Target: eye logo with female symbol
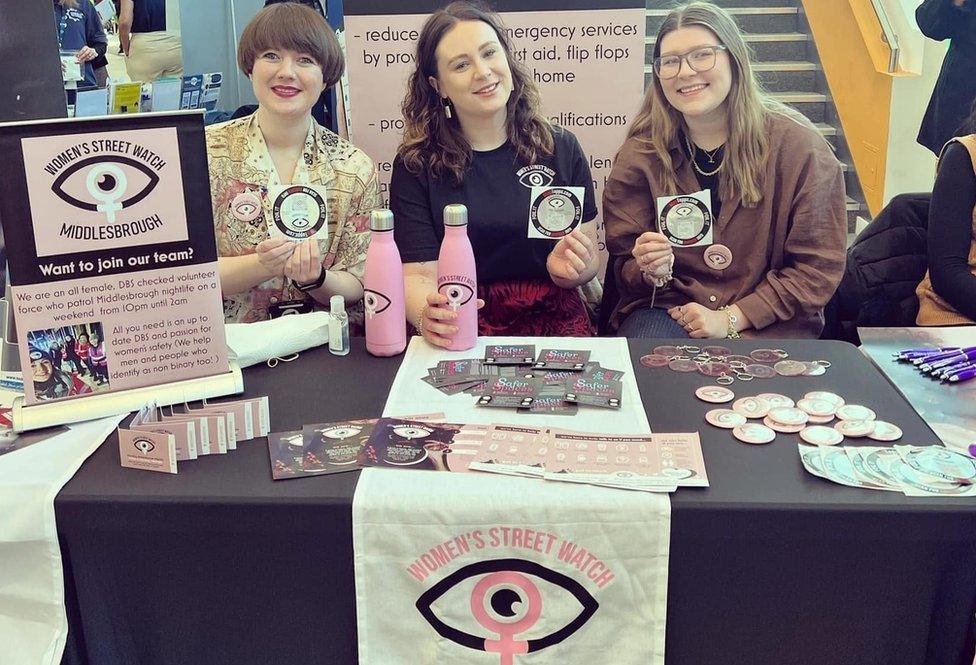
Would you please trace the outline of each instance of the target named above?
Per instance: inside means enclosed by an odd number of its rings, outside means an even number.
[[[439,287],[439,292],[448,298],[448,306],[455,312],[462,306],[468,303],[474,295],[474,291],[470,286],[457,282],[446,282]]]
[[[498,654],[500,665],[516,665],[515,656],[539,651],[564,641],[586,624],[600,605],[583,586],[571,578],[534,562],[520,559],[497,559],[478,562],[464,567],[441,580],[418,598],[415,607],[441,637],[473,650]],[[482,637],[447,624],[433,608],[442,597],[447,597],[451,589],[479,576],[466,602],[473,619],[490,634]],[[566,603],[544,598],[543,588],[549,589],[560,588],[578,603],[580,610],[567,618],[567,622],[547,633],[537,626],[552,621],[560,608],[565,612]],[[452,606],[449,615],[457,616],[457,610]]]
[[[155,188],[160,180],[159,176],[145,165],[133,159],[119,156],[108,157],[92,157],[76,163],[59,175],[50,188],[54,194],[67,203],[79,209],[105,214],[108,224],[114,224],[118,213],[146,198]],[[137,178],[146,181],[138,188],[130,186]],[[84,170],[83,185],[75,180],[82,180],[72,176]],[[135,191],[133,195],[125,197],[131,191]],[[81,197],[90,199],[84,201]]]
[[[141,454],[146,455],[150,454],[155,448],[155,444],[151,441],[146,439],[138,438],[133,441],[132,444]]]
[[[377,314],[379,314],[387,310],[392,301],[386,296],[374,290],[364,289],[364,306],[368,320],[371,319]]]

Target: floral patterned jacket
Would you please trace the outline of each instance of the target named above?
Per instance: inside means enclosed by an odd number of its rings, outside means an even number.
[[[327,191],[328,239],[319,242],[324,267],[334,271],[346,271],[362,281],[366,254],[370,239],[369,212],[380,205],[377,172],[372,160],[362,151],[313,121],[291,183],[279,183],[277,173],[254,115],[207,127],[206,133],[212,201],[218,257],[239,256],[254,253],[258,244],[269,237],[267,221],[269,215],[268,186],[276,184],[304,184],[325,186]],[[225,322],[253,322],[268,319],[268,307],[282,302],[311,300],[315,310],[324,306],[297,289],[285,278],[277,277],[257,285],[247,292],[224,297]],[[235,198],[245,192],[252,192],[264,202],[263,210],[249,221],[231,209]],[[362,304],[347,304],[351,325],[361,330]]]

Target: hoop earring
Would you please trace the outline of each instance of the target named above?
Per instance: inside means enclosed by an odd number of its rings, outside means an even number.
[[[447,98],[443,98],[442,103],[445,115],[447,119],[452,119],[452,112],[450,100]]]

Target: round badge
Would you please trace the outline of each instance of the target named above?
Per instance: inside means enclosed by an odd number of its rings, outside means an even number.
[[[249,191],[245,191],[235,196],[231,203],[230,208],[233,216],[240,221],[249,222],[255,220],[261,215],[262,209],[262,203],[261,199],[256,193]]]
[[[866,436],[872,432],[874,428],[874,421],[860,420],[841,420],[834,425],[834,428],[844,436],[854,438]]]
[[[797,433],[806,427],[806,424],[796,425],[787,425],[773,420],[770,416],[766,416],[763,421],[763,424],[773,430],[780,433]]]
[[[705,262],[708,267],[717,270],[724,270],[730,266],[732,261],[732,253],[727,246],[720,244],[713,244],[705,249],[703,256]]]
[[[826,400],[821,400],[809,398],[804,398],[796,404],[797,408],[801,409],[809,415],[824,417],[829,416],[833,416],[837,407],[834,403]]]
[[[327,209],[326,202],[316,190],[308,186],[296,185],[285,189],[277,196],[272,205],[272,221],[282,235],[295,240],[302,240],[312,237],[327,223]]]
[[[853,404],[847,404],[836,409],[835,415],[839,420],[862,421],[868,421],[873,420],[877,417],[874,411],[864,406]]]
[[[790,377],[803,375],[807,369],[807,364],[801,361],[787,360],[782,360],[775,363],[773,367],[774,371],[780,375]]]
[[[724,358],[727,362],[731,353],[731,349],[723,346],[706,346],[701,349],[701,353],[714,357]]]
[[[641,364],[646,367],[651,368],[667,366],[671,360],[666,356],[654,354],[649,354],[641,357],[640,360]]]
[[[808,414],[799,408],[791,407],[777,407],[770,410],[768,414],[771,419],[784,425],[790,426],[805,425],[808,421]]]
[[[763,425],[752,423],[747,423],[736,427],[732,431],[733,436],[746,443],[755,444],[766,444],[775,440],[776,434],[772,429]]]
[[[734,411],[748,418],[761,418],[767,415],[770,409],[770,405],[766,400],[756,397],[744,397],[735,401],[731,407]]]
[[[826,424],[831,422],[835,419],[833,415],[826,416],[822,416],[808,415],[808,423],[815,424]]]
[[[824,391],[812,391],[807,393],[804,397],[808,399],[826,400],[834,403],[836,407],[844,406],[845,400],[840,396],[830,392]]]
[[[716,377],[724,375],[728,375],[732,373],[732,369],[729,364],[722,362],[703,362],[698,367],[698,371],[705,376]]]
[[[896,441],[902,437],[903,433],[900,427],[887,422],[875,420],[873,431],[868,434],[868,437],[874,440],[886,442]]]
[[[762,393],[756,396],[770,403],[771,408],[780,407],[791,407],[795,406],[794,401],[790,398],[781,394],[771,393]]]
[[[777,349],[756,349],[749,353],[749,355],[755,362],[764,363],[773,363],[788,357],[788,353],[783,350]]]
[[[685,373],[698,371],[698,365],[695,361],[688,359],[674,359],[669,362],[668,366],[672,371]]]
[[[703,401],[711,403],[725,403],[733,400],[735,396],[733,392],[729,389],[721,386],[705,386],[697,389],[695,392],[696,397]]]
[[[682,351],[679,347],[670,345],[662,345],[654,348],[651,352],[653,355],[676,356],[682,355]]]
[[[670,243],[679,247],[693,246],[702,240],[711,230],[712,222],[712,216],[707,206],[701,201],[694,197],[688,196],[676,196],[663,206],[659,219],[660,230]]]
[[[717,427],[728,429],[732,429],[741,425],[746,424],[747,420],[745,416],[728,409],[715,409],[708,411],[705,415],[705,420],[710,424]]]
[[[839,431],[832,427],[816,426],[807,427],[799,432],[800,438],[813,445],[824,446],[835,445],[843,441],[844,437]]]
[[[826,372],[826,367],[817,362],[809,362],[803,364],[807,365],[803,375],[808,376],[823,376]]]
[[[566,188],[551,188],[545,190],[534,200],[530,210],[530,222],[538,233],[549,238],[560,238],[570,234],[573,230],[583,220],[582,204],[576,194]]]
[[[746,366],[744,369],[745,373],[760,379],[766,379],[775,377],[777,373],[773,368],[762,364],[755,363]]]

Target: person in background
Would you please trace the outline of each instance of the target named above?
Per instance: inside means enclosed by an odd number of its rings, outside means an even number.
[[[167,22],[166,0],[120,0],[119,31],[120,45],[126,57],[126,69],[131,81],[151,82],[158,78],[183,76],[182,44],[178,32],[178,26],[170,26]]]
[[[76,341],[70,334],[66,336],[62,352],[63,361],[67,364],[70,370],[76,372],[81,371],[79,360],[76,350]]]
[[[971,113],[961,126],[961,135],[948,142],[942,151],[930,206],[927,236],[928,272],[916,291],[920,305],[916,323],[923,326],[976,325],[976,102]]]
[[[916,10],[916,21],[923,34],[936,41],[951,40],[935,87],[920,128],[917,141],[938,156],[947,141],[960,134],[960,127],[976,97],[976,0],[925,0]]]
[[[98,57],[103,56],[107,48],[107,40],[99,17],[90,0],[54,0],[55,20],[55,28],[60,50],[75,52],[76,61],[82,65],[83,82],[78,83],[79,87],[86,86],[95,86],[97,82],[92,63]]]
[[[78,335],[75,347],[76,354],[78,357],[78,362],[80,367],[79,374],[87,373],[93,376],[93,372],[90,361],[91,344],[90,346],[88,334],[82,333]]]
[[[588,162],[575,136],[567,130],[552,126],[542,113],[539,92],[527,68],[511,56],[511,45],[497,17],[467,2],[456,2],[428,17],[417,43],[416,70],[411,74],[402,108],[406,129],[392,171],[390,202],[396,221],[394,233],[404,264],[407,320],[432,344],[446,347],[456,329],[451,322],[456,317],[444,295],[437,292],[437,261],[444,230],[442,212],[446,204],[465,204],[469,210],[468,232],[477,265],[478,297],[486,303],[479,313],[479,335],[539,335],[590,336],[592,331],[587,309],[578,288],[593,280],[599,267],[594,228],[597,211]],[[527,231],[533,186],[581,187],[579,228],[558,240],[528,238]]]
[[[107,362],[107,358],[104,341],[99,338],[98,334],[93,332],[91,339],[91,346],[89,355],[90,367],[92,368],[93,380],[99,384],[103,384],[108,383]]]
[[[335,34],[319,13],[297,3],[279,3],[260,10],[243,31],[238,50],[238,65],[249,78],[260,107],[253,114],[206,128],[219,267],[226,322],[253,322],[291,312],[321,309],[334,294],[343,296],[354,332],[361,329],[362,307],[354,305],[363,299],[362,279],[369,240],[369,213],[380,206],[377,173],[371,159],[356,147],[315,123],[309,112],[322,93],[340,78],[345,60]],[[299,242],[268,234],[273,217],[268,188],[298,184],[314,189],[327,204],[328,240],[312,238]]]
[[[671,10],[659,29],[653,56],[654,79],[613,166],[603,197],[606,238],[621,297],[610,320],[621,337],[736,338],[742,333],[752,336],[817,338],[824,325],[823,309],[840,282],[845,265],[847,225],[843,171],[830,146],[806,118],[765,94],[755,80],[744,39],[731,15],[710,3],[693,3]]]
[[[90,392],[90,388],[81,380],[77,380],[65,372],[55,367],[51,352],[30,344],[29,354],[34,393],[37,399],[42,400],[58,399],[84,393]]]

